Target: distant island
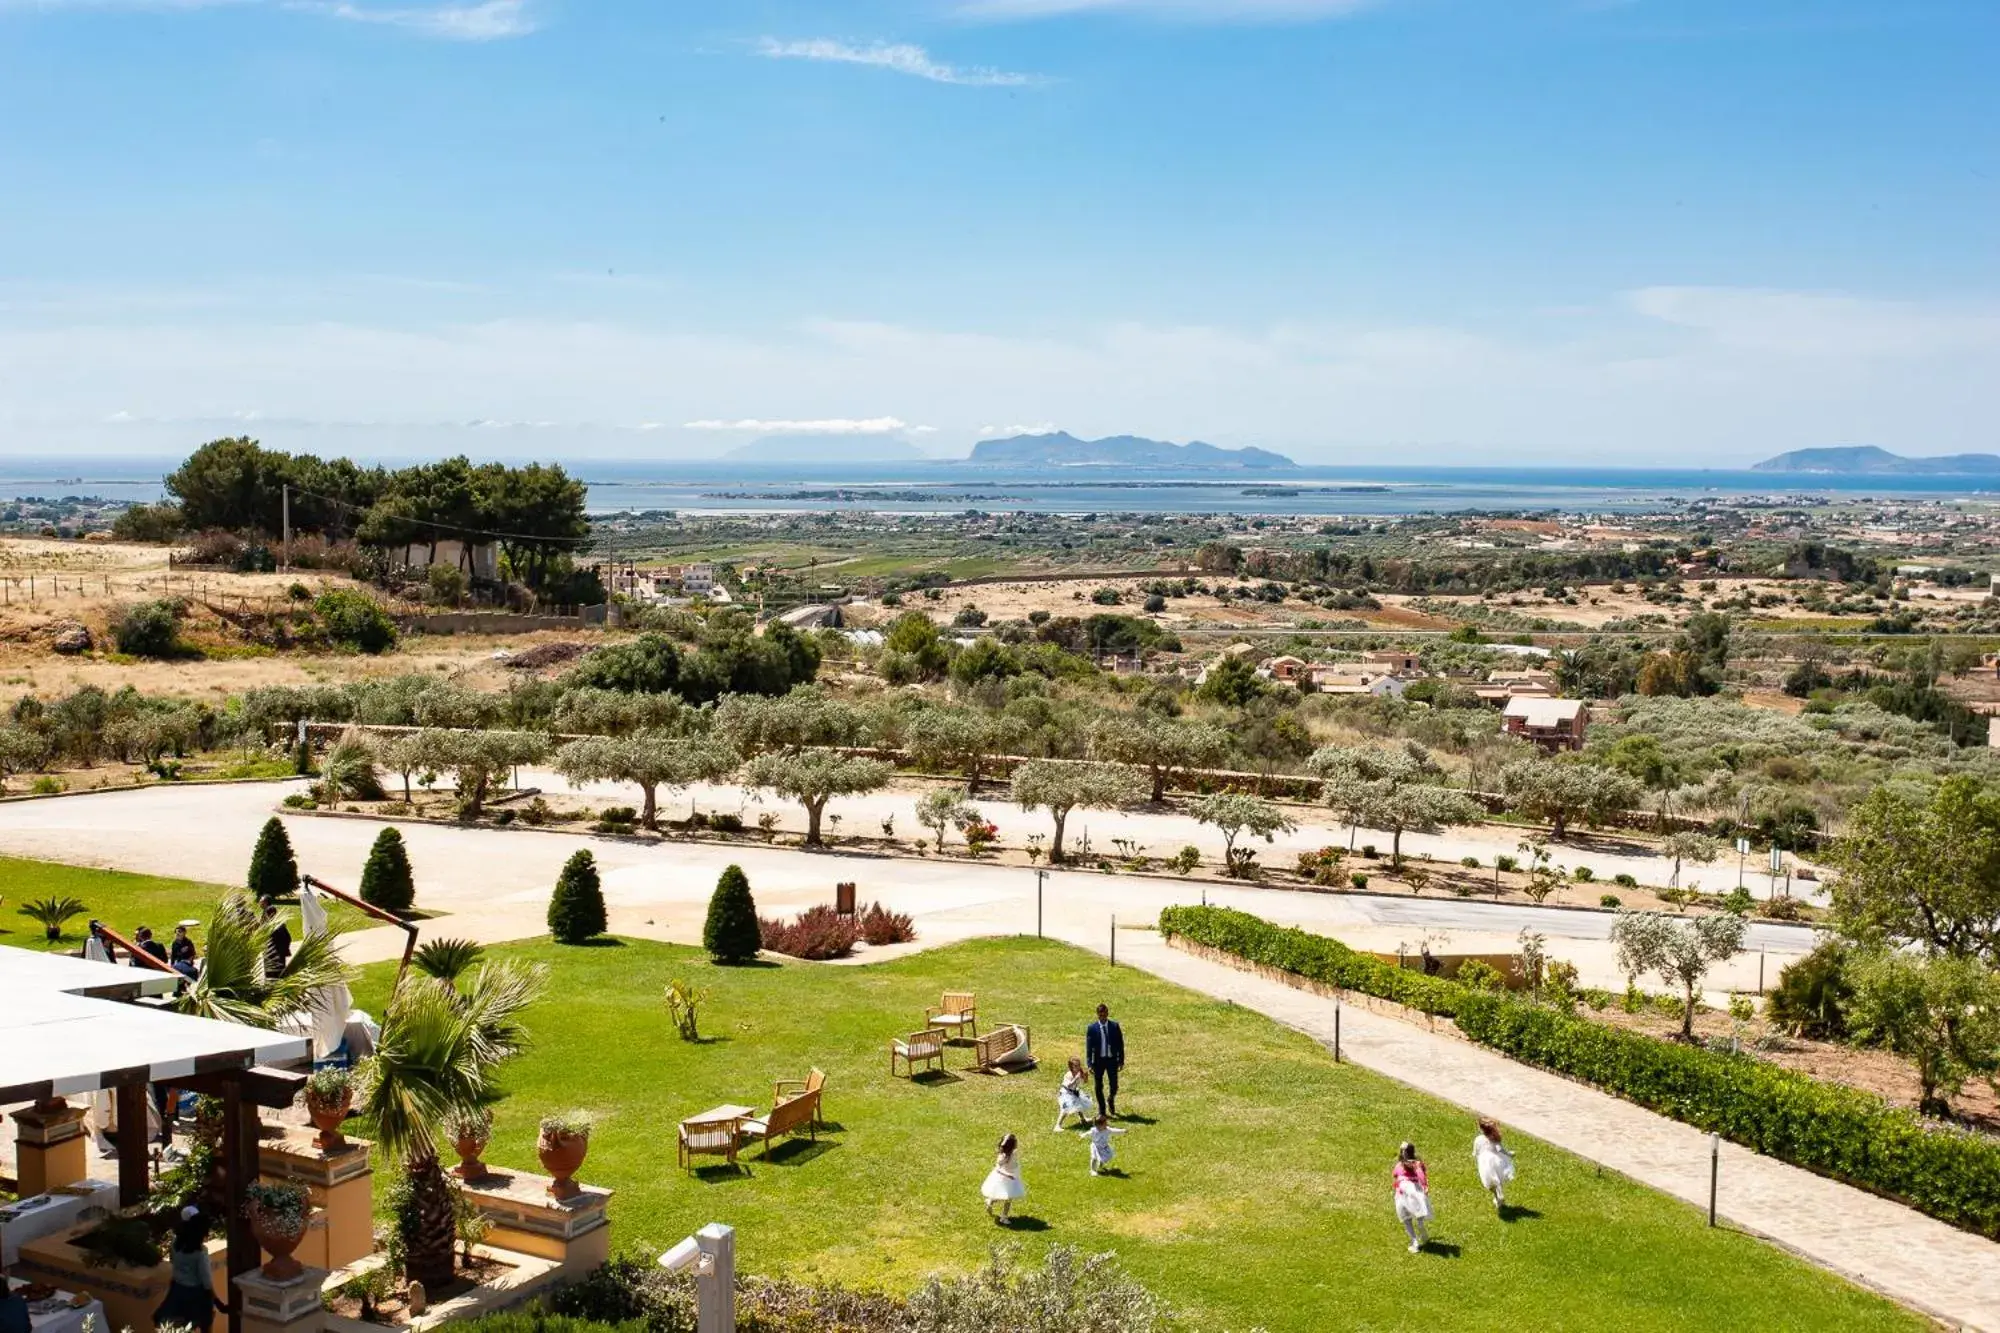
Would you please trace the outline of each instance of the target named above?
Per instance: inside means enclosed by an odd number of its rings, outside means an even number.
[[[979,441],[973,448],[968,462],[977,466],[1116,466],[1211,470],[1272,470],[1297,468],[1293,460],[1280,454],[1256,448],[1227,449],[1196,441],[1183,445],[1127,435],[1084,440],[1062,432]]]
[[[1755,464],[1751,470],[1760,472],[1903,475],[1974,475],[2000,473],[2000,454],[1966,454],[1926,457],[1904,457],[1875,446],[1840,446],[1794,450]]]
[[[732,449],[722,456],[729,461],[790,464],[795,463],[830,464],[868,462],[924,462],[930,457],[908,441],[897,437],[884,435],[836,436],[822,434],[767,435]]]

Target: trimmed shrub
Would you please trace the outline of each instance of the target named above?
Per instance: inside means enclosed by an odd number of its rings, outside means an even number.
[[[397,635],[395,624],[381,604],[365,594],[347,589],[334,589],[321,594],[314,602],[314,609],[328,641],[372,655],[381,653],[396,645]]]
[[[414,903],[414,883],[406,847],[399,830],[393,827],[383,829],[374,842],[364,865],[359,888],[360,898],[374,906],[398,914],[409,911]]]
[[[1622,887],[1635,888],[1639,885],[1636,877],[1629,873],[1621,872],[1613,876],[1613,882]]]
[[[803,960],[819,961],[849,956],[862,933],[855,919],[837,914],[833,909],[822,904],[809,909],[790,922],[760,918],[759,925],[762,948]]]
[[[599,875],[592,852],[580,849],[570,857],[561,871],[550,902],[547,919],[551,933],[560,944],[579,944],[604,933],[608,924]]]
[[[715,961],[722,963],[739,963],[754,960],[762,945],[761,930],[749,881],[739,866],[731,864],[721,873],[711,899],[703,933],[703,946]]]
[[[1600,895],[1599,905],[1604,908],[1616,909],[1622,905],[1618,895],[1609,893]]]
[[[247,887],[254,898],[289,897],[297,893],[300,875],[295,855],[284,826],[276,816],[269,818],[261,830],[254,848],[247,876]]]
[[[1450,1016],[1466,989],[1449,981],[1398,968],[1352,950],[1338,941],[1292,928],[1277,927],[1253,915],[1231,909],[1198,907],[1170,907],[1162,911],[1158,928],[1165,937],[1177,936],[1325,984],[1387,999],[1430,1014]]]

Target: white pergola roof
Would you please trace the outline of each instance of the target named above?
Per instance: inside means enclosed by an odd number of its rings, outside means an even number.
[[[124,1084],[159,1081],[199,1074],[302,1062],[310,1058],[310,1041],[298,1036],[180,1014],[115,998],[173,991],[178,978],[140,969],[0,947],[0,1104],[93,1092]]]

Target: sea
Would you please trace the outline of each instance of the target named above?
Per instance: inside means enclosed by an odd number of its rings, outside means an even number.
[[[1985,476],[1850,476],[1719,470],[1571,467],[1316,466],[1268,473],[1177,473],[1091,467],[1034,470],[974,468],[962,462],[752,464],[739,461],[560,460],[588,485],[588,507],[593,514],[685,512],[764,514],[842,511],[910,514],[999,513],[1197,513],[1278,516],[1380,516],[1419,513],[1643,513],[1670,510],[1705,498],[1778,504],[1961,499],[2000,501],[2000,478]],[[0,457],[0,500],[70,496],[145,503],[164,497],[163,477],[178,461],[161,457]]]

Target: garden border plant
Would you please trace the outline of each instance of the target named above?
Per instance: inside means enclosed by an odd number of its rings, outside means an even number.
[[[1396,969],[1353,951],[1336,940],[1273,924],[1234,909],[1182,906],[1163,909],[1158,928],[1169,941],[1179,938],[1312,980],[1389,999],[1424,1012],[1452,1017],[1466,1038],[1503,1054],[1582,1082],[1782,1161],[1898,1201],[1958,1228],[2000,1240],[2000,1141],[1932,1123],[1861,1090],[1835,1085],[1755,1060],[1608,1026],[1526,1001]]]

